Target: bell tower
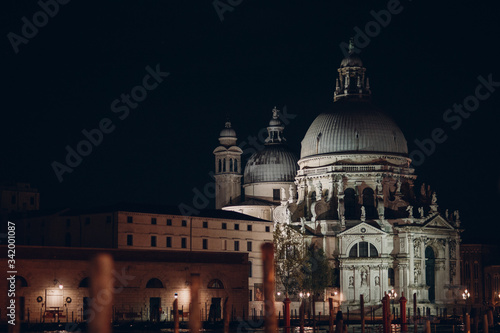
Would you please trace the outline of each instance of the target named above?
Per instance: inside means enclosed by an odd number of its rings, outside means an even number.
[[[213,152],[215,156],[215,170],[216,192],[216,209],[220,209],[225,206],[239,203],[241,199],[241,155],[243,151],[236,144],[237,140],[236,133],[231,126],[231,122],[227,121],[225,124],[225,128],[220,132],[219,140],[220,144]]]

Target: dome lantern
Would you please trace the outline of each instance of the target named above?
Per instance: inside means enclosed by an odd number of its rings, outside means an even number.
[[[354,51],[354,42],[352,37],[349,44],[349,55],[343,59],[340,66],[338,69],[339,76],[336,80],[336,87],[334,93],[334,102],[335,102],[341,99],[346,99],[371,100],[371,92],[368,78],[365,78],[365,74],[366,68],[363,67],[363,64],[360,58]]]

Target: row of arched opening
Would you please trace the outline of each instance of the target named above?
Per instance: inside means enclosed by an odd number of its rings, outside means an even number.
[[[146,288],[165,288],[164,284],[163,283],[160,279],[156,278],[151,278],[146,284]],[[224,289],[224,286],[221,280],[217,279],[213,279],[208,283],[207,288],[210,289]],[[89,279],[90,278],[86,277],[85,278],[81,280],[78,287],[81,288],[88,288],[89,286]]]
[[[361,206],[365,207],[366,218],[377,218],[378,216],[376,208],[375,194],[372,188],[367,187],[362,191],[361,198],[361,205],[358,196],[353,188],[347,188],[344,192],[344,215],[346,219],[356,219],[360,218],[361,214]]]
[[[222,159],[219,159],[218,162],[218,173],[230,171],[228,172],[238,172],[238,163],[237,159],[230,158],[229,161],[229,163],[227,163],[226,158]]]

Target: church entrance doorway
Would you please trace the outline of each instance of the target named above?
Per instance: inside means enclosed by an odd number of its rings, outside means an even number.
[[[431,247],[427,247],[425,250],[425,263],[426,285],[429,287],[428,292],[428,297],[430,302],[434,302],[435,300],[435,255],[434,251]]]

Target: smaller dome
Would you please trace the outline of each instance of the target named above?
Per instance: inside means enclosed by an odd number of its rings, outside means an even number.
[[[231,121],[230,123],[229,121],[225,123],[225,127],[220,133],[220,137],[236,137],[236,133],[234,129],[231,126]]]
[[[266,145],[263,150],[256,152],[249,158],[244,171],[244,184],[264,182],[294,182],[298,167],[298,159],[285,145]]]
[[[346,67],[363,67],[363,64],[360,57],[356,54],[355,53],[351,53],[341,61],[341,65],[340,66],[341,68]]]

